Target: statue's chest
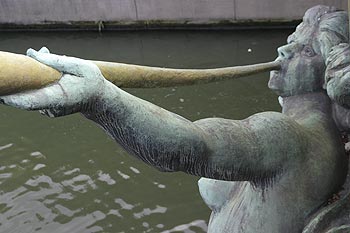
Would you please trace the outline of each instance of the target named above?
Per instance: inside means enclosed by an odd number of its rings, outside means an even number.
[[[220,209],[214,210],[211,216],[208,233],[248,233],[262,232],[277,233],[282,232],[291,233],[298,232],[302,229],[303,225],[297,210],[292,208],[292,204],[286,203],[287,200],[281,200],[273,193],[264,193],[258,192],[248,185],[241,185],[240,190],[235,193],[228,201],[224,203]]]

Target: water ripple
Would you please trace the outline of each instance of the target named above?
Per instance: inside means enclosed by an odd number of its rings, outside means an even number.
[[[89,187],[93,189],[96,189],[97,186],[91,178],[91,177],[85,174],[81,174],[76,176],[71,179],[67,180],[65,180],[61,182],[64,186],[72,188],[73,191],[80,192],[84,193],[87,192]]]
[[[148,208],[143,209],[141,212],[137,213],[135,213],[133,214],[135,218],[139,219],[145,216],[148,216],[152,214],[159,213],[164,213],[168,210],[167,209],[166,207],[158,206],[157,204],[156,208],[152,209]]]
[[[36,166],[32,169],[35,171],[39,170],[47,166],[44,164],[39,164],[35,165]]]
[[[0,151],[11,147],[15,144],[12,143],[10,143],[3,146],[0,146]]]
[[[133,167],[130,167],[131,170],[136,174],[140,174],[140,171],[137,169]]]
[[[116,181],[112,179],[110,175],[108,173],[104,173],[100,170],[99,172],[98,170],[98,180],[102,181],[108,184],[108,185],[112,185],[116,184]]]

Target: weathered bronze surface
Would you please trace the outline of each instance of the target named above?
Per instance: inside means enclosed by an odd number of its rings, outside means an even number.
[[[260,232],[277,233],[283,232],[290,233],[350,232],[350,226],[350,182],[347,178],[348,170],[348,157],[345,150],[342,135],[350,133],[350,102],[349,98],[350,84],[350,63],[348,17],[347,13],[328,6],[316,6],[306,12],[303,21],[288,39],[287,44],[278,49],[278,57],[275,64],[280,64],[281,70],[271,72],[269,87],[278,94],[283,112],[262,112],[241,120],[214,118],[203,119],[193,122],[148,102],[127,93],[105,79],[96,65],[90,61],[51,54],[45,48],[38,52],[31,50],[27,51],[29,56],[63,73],[61,79],[57,82],[38,90],[0,97],[4,104],[29,110],[39,110],[52,118],[78,112],[99,125],[129,153],[157,169],[168,172],[179,171],[202,177],[199,182],[200,193],[212,212],[209,224],[208,233],[256,233]],[[180,78],[186,74],[174,73]],[[166,76],[166,72],[160,74]]]

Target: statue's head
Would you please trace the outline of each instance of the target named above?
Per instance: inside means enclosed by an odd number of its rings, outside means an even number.
[[[316,6],[308,10],[303,17],[303,22],[297,27],[295,32],[288,37],[287,44],[278,48],[278,56],[277,60],[281,61],[282,67],[280,71],[275,71],[271,72],[269,84],[269,88],[273,90],[279,95],[284,97],[309,93],[323,90],[324,76],[326,67],[325,62],[332,47],[341,43],[348,42],[348,19],[346,11],[338,11],[335,7],[321,6]]]

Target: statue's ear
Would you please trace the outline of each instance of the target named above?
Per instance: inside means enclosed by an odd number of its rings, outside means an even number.
[[[199,190],[203,200],[210,209],[215,212],[219,212],[226,202],[230,201],[237,193],[237,191],[242,189],[241,188],[242,182],[234,182],[217,180],[205,178],[201,178],[198,182]]]

